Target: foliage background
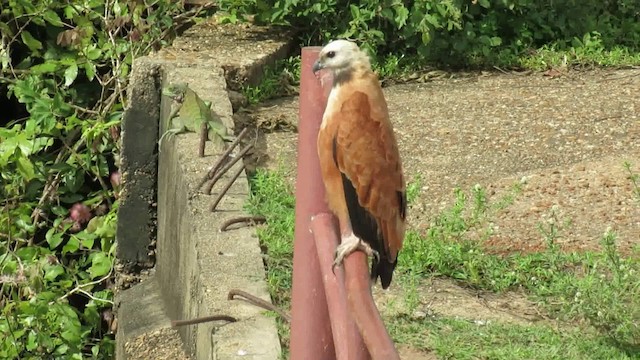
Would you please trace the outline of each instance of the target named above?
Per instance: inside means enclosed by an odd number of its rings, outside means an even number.
[[[230,13],[229,21],[235,21],[247,14],[255,14],[255,20],[260,23],[286,24],[301,30],[303,41],[308,44],[318,45],[336,38],[350,38],[363,43],[373,55],[401,54],[408,57],[417,56],[427,61],[450,66],[525,66],[521,58],[541,50],[571,50],[567,56],[580,60],[595,52],[614,52],[617,57],[640,51],[640,4],[638,0],[603,1],[551,0],[386,0],[382,1],[364,0],[356,2],[339,0],[220,0],[221,7]]]
[[[115,231],[121,175],[118,170],[119,141],[119,125],[126,102],[125,91],[132,60],[164,44],[173,37],[176,28],[191,20],[202,8],[186,11],[179,1],[52,1],[1,0],[0,5],[0,182],[0,358],[112,358],[114,353],[111,307],[113,303]]]

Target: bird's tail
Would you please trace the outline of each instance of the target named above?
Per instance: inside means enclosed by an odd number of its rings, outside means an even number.
[[[382,221],[380,224],[380,234],[382,237],[383,241],[381,241],[383,248],[381,253],[379,262],[373,261],[371,271],[371,279],[375,282],[379,276],[383,290],[384,289],[388,288],[392,280],[394,270],[397,264],[397,255],[402,245],[402,238],[404,234],[404,222],[399,218],[395,221]]]
[[[373,260],[371,266],[371,279],[374,283],[379,276],[381,283],[383,289],[387,289],[389,286],[392,280],[394,270],[397,264],[397,260],[391,262],[387,257],[381,257],[380,261]]]

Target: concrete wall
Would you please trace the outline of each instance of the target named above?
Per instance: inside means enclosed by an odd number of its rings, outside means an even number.
[[[241,81],[256,82],[263,66],[289,53],[291,35],[264,28],[247,28],[240,26],[218,26],[213,19],[189,30],[170,47],[151,57],[138,59],[134,63],[129,92],[129,103],[124,117],[122,167],[124,178],[124,193],[119,216],[117,256],[123,270],[148,267],[155,258],[155,266],[141,284],[119,293],[117,297],[119,326],[117,338],[118,351],[117,358],[178,358],[190,356],[196,359],[278,359],[281,352],[274,319],[260,309],[241,301],[228,301],[227,294],[230,289],[238,288],[269,300],[261,251],[253,228],[242,228],[225,232],[219,232],[220,224],[230,218],[244,215],[243,208],[249,189],[246,176],[239,177],[213,214],[208,208],[220,189],[228,180],[228,176],[219,181],[210,196],[194,188],[218,157],[209,142],[205,158],[197,157],[199,136],[193,132],[164,138],[159,153],[155,145],[160,134],[164,133],[172,100],[160,95],[162,87],[172,83],[186,83],[204,99],[212,102],[212,107],[229,127],[233,128],[232,109],[227,93],[228,86],[236,88]],[[217,314],[231,315],[241,320],[235,323],[206,323],[167,330],[170,320],[189,319]],[[159,349],[165,344],[175,344],[178,337],[186,353],[178,355],[175,349]],[[147,345],[151,337],[156,340],[152,350]],[[234,173],[240,163],[228,173]],[[157,240],[154,226],[157,220]]]

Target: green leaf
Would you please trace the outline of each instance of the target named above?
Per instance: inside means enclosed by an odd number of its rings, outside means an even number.
[[[494,47],[496,46],[500,46],[502,43],[502,39],[499,37],[495,37],[495,36],[490,38],[490,45]]]
[[[23,30],[20,35],[23,42],[29,49],[30,51],[35,52],[42,49],[43,47],[41,42],[33,37],[29,31],[25,30]]]
[[[57,205],[51,208],[52,213],[59,217],[63,217],[67,216],[69,212],[67,208],[61,206],[57,206]]]
[[[65,71],[64,75],[65,79],[65,87],[69,87],[75,80],[77,78],[78,72],[78,68],[77,63],[74,62],[74,63],[69,66]]]
[[[424,31],[426,32],[422,32],[421,36],[423,44],[428,44],[431,40],[431,36],[429,31]]]
[[[95,345],[91,347],[91,352],[94,358],[97,358],[100,351],[100,345]]]
[[[88,223],[86,229],[87,233],[94,233],[99,228],[103,226],[105,217],[103,216],[96,216],[91,219]]]
[[[67,354],[67,353],[69,350],[69,346],[65,344],[61,344],[63,345],[58,346],[55,351],[55,354],[60,355]]]
[[[80,243],[77,237],[70,237],[66,244],[63,246],[62,250],[62,254],[73,253],[77,252],[80,246]]]
[[[402,6],[399,6],[395,8],[396,14],[395,20],[396,24],[400,30],[404,25],[406,25],[406,20],[407,20],[409,16],[409,12],[406,7]]]
[[[27,157],[21,156],[17,158],[17,167],[18,171],[25,181],[29,181],[33,179],[35,176],[35,172],[34,167],[32,163]]]
[[[129,65],[126,63],[122,63],[120,69],[121,70],[119,76],[123,78],[125,78],[128,76],[130,69]]]
[[[45,249],[41,247],[24,247],[17,250],[16,254],[21,260],[26,261],[32,261],[35,257],[40,255],[42,253],[41,251]],[[20,221],[24,221],[25,220],[20,219]]]
[[[47,232],[45,236],[45,239],[49,245],[49,249],[53,250],[59,246],[62,242],[63,241],[63,237],[61,233],[56,232],[56,228],[52,228],[47,231]]]
[[[56,71],[58,67],[58,63],[55,61],[48,61],[44,63],[37,65],[31,67],[30,70],[33,74],[41,74],[52,73]]]
[[[66,272],[62,265],[53,265],[51,266],[45,266],[45,273],[44,278],[49,281],[53,281],[60,275]]]
[[[74,6],[70,5],[64,8],[64,15],[66,19],[70,19],[70,20],[74,18],[74,16],[78,15],[78,12]]]
[[[62,202],[70,204],[73,203],[80,201],[84,199],[84,197],[82,194],[74,193],[72,194],[67,194],[63,196],[59,197]]]
[[[69,171],[63,175],[62,180],[63,180],[63,184],[67,187],[69,191],[75,193],[79,191],[84,184],[85,179],[85,175],[82,171],[76,170],[78,171]]]
[[[43,14],[43,18],[52,25],[57,27],[61,27],[63,24],[60,18],[56,12],[52,10],[46,10]]]
[[[351,14],[353,19],[356,20],[358,19],[359,21],[360,13],[360,9],[357,5],[353,4],[351,4],[350,7]]]
[[[38,347],[37,336],[35,332],[34,331],[30,331],[27,338],[26,348],[28,351],[32,351],[36,349]]]
[[[104,275],[108,274],[112,266],[112,260],[106,254],[102,252],[98,252],[93,255],[92,260],[92,264],[88,271],[93,279],[104,276]]]
[[[87,249],[92,249],[94,245],[96,236],[92,234],[90,234],[85,231],[78,234],[78,239],[79,239],[82,246]]]
[[[87,77],[91,82],[95,77],[96,72],[96,68],[95,64],[89,61],[88,61],[83,64],[83,66]]]
[[[87,48],[85,52],[85,55],[88,59],[93,61],[99,59],[102,54],[102,52],[100,48],[99,48],[94,44],[93,44]]]
[[[0,22],[0,32],[1,32],[7,36],[9,37],[13,37],[14,33],[11,28],[12,27],[8,26],[5,22]]]
[[[489,0],[478,0],[479,5],[485,8],[490,8],[490,4]]]

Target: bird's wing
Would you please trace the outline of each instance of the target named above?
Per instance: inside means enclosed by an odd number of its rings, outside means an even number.
[[[340,110],[334,114],[338,127],[333,143],[333,152],[334,160],[341,173],[347,206],[354,234],[367,242],[380,253],[381,263],[377,271],[385,288],[391,280],[391,275],[397,261],[397,255],[402,246],[406,214],[406,202],[405,185],[398,148],[386,109],[373,108],[368,96],[364,92],[356,91],[343,100]],[[377,276],[372,272],[372,277]]]

